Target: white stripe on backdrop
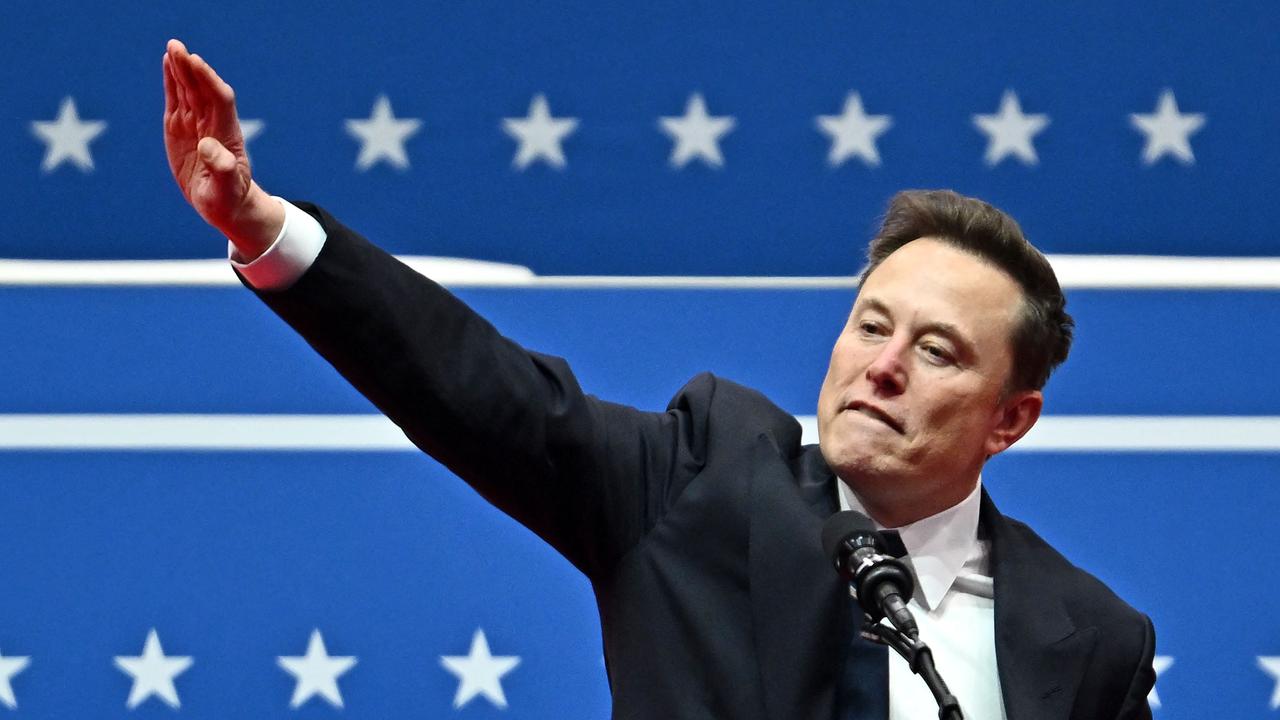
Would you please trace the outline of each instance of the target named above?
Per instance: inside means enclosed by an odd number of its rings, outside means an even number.
[[[405,451],[414,449],[392,422],[376,415],[97,414],[0,414],[0,451],[83,451],[106,450],[133,451]],[[1027,452],[1280,452],[1280,416],[1046,416],[1011,450]],[[806,442],[817,442],[816,417],[798,416]]]
[[[1280,257],[1194,257],[1051,255],[1050,259],[1064,289],[1116,289],[1280,290]],[[423,274],[449,287],[617,288],[654,289],[812,289],[857,287],[855,276],[809,277],[683,276],[538,276],[524,266],[458,258],[408,256],[399,258]],[[239,284],[226,260],[76,261],[0,260],[0,286],[230,286]]]

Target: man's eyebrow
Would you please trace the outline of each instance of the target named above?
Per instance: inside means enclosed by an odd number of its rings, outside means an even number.
[[[873,297],[862,299],[861,300],[864,309],[873,310],[888,316],[893,316],[886,304],[877,298]]]
[[[919,329],[923,332],[932,332],[945,336],[957,344],[962,352],[971,355],[975,349],[975,343],[956,325],[947,321],[935,320],[925,324]],[[878,312],[892,318],[893,314],[886,303],[876,297],[868,297],[861,300],[862,309]]]

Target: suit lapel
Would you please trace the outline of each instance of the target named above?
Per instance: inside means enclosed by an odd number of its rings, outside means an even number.
[[[757,439],[752,467],[749,555],[752,612],[767,713],[774,720],[826,720],[834,716],[835,691],[851,626],[847,588],[823,555],[820,538],[823,521],[837,509],[832,477],[815,448],[801,454],[794,469],[784,463],[772,436],[766,432]]]
[[[1029,545],[999,512],[983,489],[981,523],[988,533],[991,544],[995,618],[995,638],[997,663],[1007,717],[1052,720],[1069,717],[1081,678],[1096,641],[1096,627],[1077,629],[1062,602],[1061,595],[1054,591],[1052,578],[1047,583],[1036,547]]]
[[[836,691],[847,641],[853,631],[847,588],[823,555],[820,538],[823,521],[838,509],[834,479],[815,447],[805,452],[789,468],[772,435],[764,433],[757,438],[751,481],[749,559],[752,613],[768,718],[775,720],[824,720],[834,716]],[[991,564],[995,593],[995,638],[997,663],[1007,717],[1016,719],[1061,720],[1070,717],[1079,684],[1097,639],[1096,627],[1076,628],[1059,594],[1047,588],[1039,549],[1027,543],[997,510],[984,489],[982,497],[981,522],[991,542]]]

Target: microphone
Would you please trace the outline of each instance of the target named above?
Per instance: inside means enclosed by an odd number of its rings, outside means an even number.
[[[834,514],[825,522],[822,533],[822,541],[825,554],[832,560],[837,571],[850,582],[855,597],[866,614],[874,624],[887,616],[895,628],[912,639],[919,639],[919,631],[915,621],[906,605],[914,591],[914,580],[906,565],[898,559],[885,554],[885,543],[869,518],[855,511],[842,511]]]
[[[856,598],[867,616],[868,622],[862,629],[863,636],[890,646],[906,660],[912,672],[920,675],[938,703],[940,720],[964,720],[958,700],[950,692],[934,664],[931,650],[919,638],[919,629],[906,605],[914,591],[914,581],[904,562],[885,554],[886,543],[869,518],[855,511],[842,511],[833,515],[825,522],[822,533],[823,550],[832,560],[838,572],[850,582]],[[892,627],[879,623],[885,617],[889,617]]]

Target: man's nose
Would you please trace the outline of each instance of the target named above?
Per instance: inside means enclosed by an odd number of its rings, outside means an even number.
[[[866,374],[867,378],[877,389],[886,394],[899,394],[905,391],[908,377],[904,355],[909,349],[909,339],[894,337],[882,346],[879,352],[867,369]]]

